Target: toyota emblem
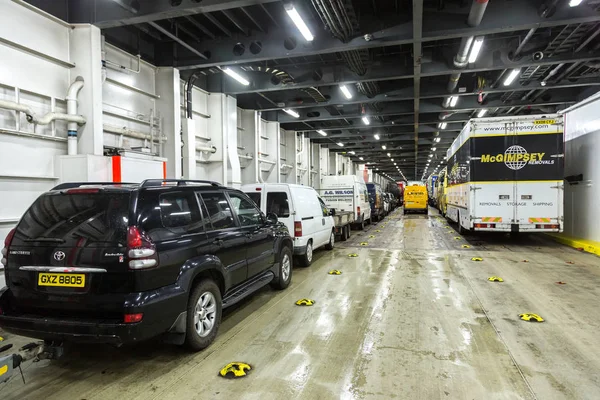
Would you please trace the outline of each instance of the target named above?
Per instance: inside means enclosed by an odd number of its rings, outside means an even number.
[[[55,260],[60,261],[64,260],[66,256],[64,252],[62,251],[56,251],[53,256]]]

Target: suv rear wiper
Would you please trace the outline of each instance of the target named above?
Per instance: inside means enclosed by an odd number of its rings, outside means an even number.
[[[43,237],[39,237],[35,239],[25,239],[24,242],[49,242],[64,243],[67,241],[66,240],[58,238],[51,238]]]

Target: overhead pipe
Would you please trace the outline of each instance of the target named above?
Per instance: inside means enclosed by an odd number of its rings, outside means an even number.
[[[454,66],[458,69],[464,69],[467,65],[469,52],[475,36],[470,36],[461,38],[461,43],[458,52],[453,61]],[[488,0],[473,0],[473,1],[469,15],[467,19],[467,24],[471,27],[476,27],[480,24],[488,4]],[[452,93],[458,85],[458,82],[462,74],[458,72],[451,74],[447,88],[449,93]]]
[[[517,59],[524,47],[530,40],[536,32],[537,28],[533,27],[535,28],[531,28],[523,40],[520,44],[515,51],[513,55],[513,59]]]
[[[188,119],[192,119],[193,117],[193,105],[192,101],[193,91],[193,86],[197,78],[196,74],[192,74],[188,79],[186,85],[186,115]]]
[[[66,99],[67,103],[67,114],[70,116],[77,116],[77,109],[78,105],[77,98],[79,91],[84,87],[84,79],[79,75],[70,86],[68,90]],[[69,120],[67,127],[67,155],[77,155],[77,122]]]

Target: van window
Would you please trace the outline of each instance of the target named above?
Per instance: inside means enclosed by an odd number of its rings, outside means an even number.
[[[246,193],[250,198],[258,207],[260,210],[261,206],[261,192],[252,192],[250,193]]]
[[[267,213],[272,213],[276,214],[280,218],[288,218],[290,215],[290,211],[288,198],[287,193],[283,192],[269,192],[267,195]]]
[[[197,201],[193,192],[170,192],[159,195],[159,201],[161,220],[164,227],[172,231],[183,233],[194,231],[203,230],[202,220]]]
[[[258,225],[262,223],[262,219],[259,211],[251,201],[243,196],[237,193],[233,192],[229,192],[229,195],[231,202],[232,207],[240,222],[241,226],[251,226]]]
[[[224,194],[225,193],[201,193],[201,197],[206,207],[208,214],[208,218],[214,230],[232,228],[236,226],[230,206]]]

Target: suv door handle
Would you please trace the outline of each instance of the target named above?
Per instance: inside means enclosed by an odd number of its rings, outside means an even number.
[[[217,245],[222,246],[224,242],[222,239],[215,239],[212,243],[212,244],[216,244]]]
[[[252,233],[245,233],[245,236],[249,238],[253,237],[255,235]]]

